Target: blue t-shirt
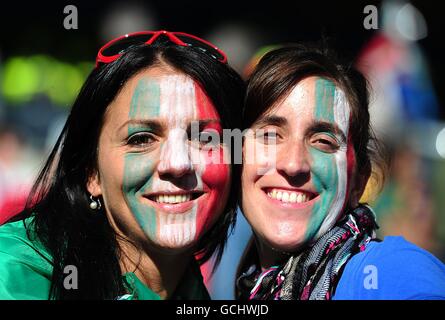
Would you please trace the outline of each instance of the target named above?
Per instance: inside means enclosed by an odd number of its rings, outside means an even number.
[[[403,237],[395,236],[388,236],[381,242],[371,242],[364,251],[353,256],[346,266],[337,286],[333,299],[340,300],[376,300],[381,299],[385,300],[432,299],[445,299],[445,265],[430,253],[407,241]]]

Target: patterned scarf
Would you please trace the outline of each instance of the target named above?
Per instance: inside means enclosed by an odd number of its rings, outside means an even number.
[[[353,255],[364,250],[369,242],[375,238],[375,231],[378,227],[375,220],[375,214],[369,206],[361,205],[348,214],[332,228],[318,239],[311,246],[299,253],[290,257],[282,266],[274,266],[260,273],[255,265],[251,266],[248,271],[238,278],[237,285],[241,299],[258,300],[331,300],[340,277],[342,269]]]

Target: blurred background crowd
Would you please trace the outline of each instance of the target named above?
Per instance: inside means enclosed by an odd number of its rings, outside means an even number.
[[[380,227],[379,236],[402,235],[408,240],[432,252],[445,262],[445,83],[444,42],[441,33],[445,28],[444,17],[434,1],[280,1],[147,1],[83,1],[45,3],[40,1],[29,3],[10,2],[0,14],[0,225],[22,208],[31,184],[62,128],[70,107],[87,75],[94,65],[95,56],[100,46],[115,37],[133,31],[162,29],[192,33],[216,44],[228,54],[230,64],[246,78],[261,55],[277,45],[290,42],[326,40],[343,57],[352,61],[367,75],[373,90],[370,109],[373,127],[379,139],[386,145],[391,163],[385,186],[380,194],[376,195],[376,184],[370,182],[363,199],[374,206]],[[234,266],[251,231],[240,215],[239,222],[228,244],[228,250],[218,273],[211,279],[206,279],[214,298],[230,298],[232,293],[229,279],[234,272]],[[66,29],[63,24],[67,14],[63,12],[66,5],[75,5],[78,14],[77,29]],[[372,11],[363,12],[367,5],[374,5],[378,15],[377,28],[366,28],[365,20]]]

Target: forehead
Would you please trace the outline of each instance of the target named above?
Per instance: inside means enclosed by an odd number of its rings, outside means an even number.
[[[298,120],[314,120],[333,123],[344,122],[344,118],[349,116],[350,110],[343,91],[330,80],[320,77],[309,77],[302,80],[295,85],[287,96],[286,96],[270,110],[272,114],[281,115],[288,117],[294,117]]]
[[[151,119],[156,118],[167,122],[176,121],[186,121],[204,118],[219,119],[216,109],[211,101],[199,84],[190,77],[182,73],[164,68],[155,67],[143,71],[133,77],[124,85],[122,89],[108,109],[107,116],[118,117],[124,119]]]

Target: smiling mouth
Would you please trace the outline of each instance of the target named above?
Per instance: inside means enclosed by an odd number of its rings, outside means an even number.
[[[157,203],[166,204],[175,204],[184,203],[195,200],[202,196],[205,192],[190,192],[186,193],[164,193],[166,194],[161,193],[150,195],[147,197],[151,200]]]
[[[313,193],[299,190],[293,190],[293,191],[285,189],[273,188],[267,188],[263,190],[269,198],[285,203],[305,203],[310,201],[318,195]]]

